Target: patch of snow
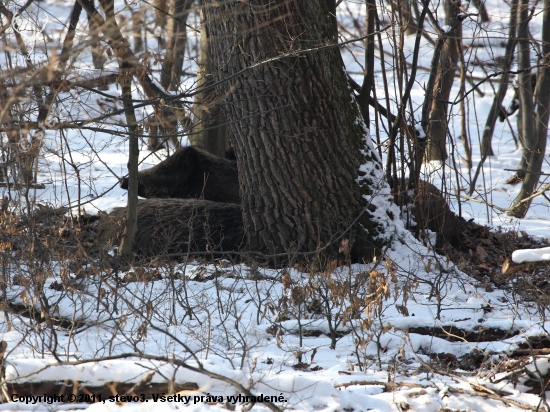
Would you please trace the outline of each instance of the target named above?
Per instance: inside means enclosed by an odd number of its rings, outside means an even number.
[[[512,261],[515,263],[533,262],[542,261],[546,261],[550,260],[550,246],[545,248],[533,249],[523,249],[517,250],[512,253]]]

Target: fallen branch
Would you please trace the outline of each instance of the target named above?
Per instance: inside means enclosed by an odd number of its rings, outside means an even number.
[[[452,393],[458,393],[473,396],[480,396],[486,398],[500,401],[507,405],[513,405],[528,410],[536,410],[536,407],[500,396],[487,388],[476,385],[474,385],[482,390],[470,391],[451,387],[447,387],[448,391]],[[353,381],[347,383],[337,384],[333,386],[336,388],[345,388],[351,386],[358,385],[369,386],[367,385],[379,386],[383,386],[386,393],[398,387],[415,388],[425,388],[432,387],[429,385],[423,385],[410,383],[396,382],[365,381]]]
[[[501,212],[507,212],[510,210],[507,208],[503,208],[496,205],[485,200],[479,199],[477,199],[473,197],[462,195],[458,195],[461,199],[469,201],[486,205],[492,208]]]
[[[485,392],[474,391],[470,391],[462,389],[450,387],[447,387],[448,391],[452,393],[456,393],[468,395],[473,396],[479,396],[485,398],[496,400],[503,402],[506,406],[513,405],[520,408],[528,410],[537,410],[537,407],[529,405],[524,403],[509,399],[503,397],[498,395]]]
[[[411,383],[399,382],[393,382],[371,381],[352,381],[347,383],[335,384],[334,387],[337,388],[345,388],[356,385],[367,386],[371,385],[374,386],[384,386],[384,392],[388,392],[394,389],[399,387],[416,388],[428,388],[432,385],[424,385]]]
[[[469,331],[461,329],[455,326],[444,326],[440,327],[420,327],[408,328],[408,332],[428,336],[438,337],[449,341],[458,342],[482,342],[499,341],[516,335],[520,332],[517,330],[506,330],[494,328],[485,328],[481,327]]]
[[[0,187],[8,187],[16,189],[22,189],[27,187],[27,186],[32,189],[45,189],[45,184],[33,183],[26,185],[27,184],[11,183],[0,182]]]
[[[504,171],[509,171],[517,173],[515,174],[519,173],[528,174],[526,173],[537,174],[546,176],[550,176],[550,173],[531,171],[529,171],[525,169],[518,169],[520,170],[514,169],[506,169],[505,167]]]
[[[140,382],[137,383],[124,394],[126,395],[139,394],[143,392],[143,391],[151,381],[156,371],[151,371],[142,378]],[[186,388],[179,389],[182,390],[189,390],[189,383]],[[192,386],[196,385],[198,390],[198,385],[191,383],[191,387]]]
[[[472,391],[446,386],[446,391],[453,393],[458,393],[473,396],[478,396],[503,402],[507,406],[510,404],[528,410],[538,410],[538,408],[530,405],[506,398],[503,396],[509,395],[508,392],[490,389],[485,386],[476,383],[448,371],[440,369],[428,364],[417,357],[421,364],[433,373],[447,376],[457,381],[461,381],[470,385],[474,390]]]

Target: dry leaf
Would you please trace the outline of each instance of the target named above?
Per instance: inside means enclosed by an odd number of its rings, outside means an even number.
[[[477,245],[476,250],[476,254],[478,258],[481,262],[485,262],[488,256],[488,254],[484,248],[480,245]]]

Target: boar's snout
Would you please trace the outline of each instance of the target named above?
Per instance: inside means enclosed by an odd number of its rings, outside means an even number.
[[[128,187],[129,181],[128,177],[124,177],[120,179],[120,184],[119,184],[122,189],[128,190]]]

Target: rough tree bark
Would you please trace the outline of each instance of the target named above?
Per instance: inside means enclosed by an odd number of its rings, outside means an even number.
[[[325,0],[325,2],[329,16],[331,24],[332,24],[333,32],[335,39],[336,41],[338,37],[338,25],[337,18],[336,14],[337,4],[336,0]]]
[[[217,68],[213,72],[220,96],[225,96],[232,137],[238,162],[239,178],[244,222],[250,249],[270,254],[280,254],[292,259],[295,253],[314,252],[316,257],[331,258],[349,249],[352,259],[370,261],[374,252],[388,242],[398,210],[393,205],[380,163],[370,144],[364,122],[349,89],[341,57],[337,48],[332,46],[334,35],[325,2],[321,0],[260,0],[221,2],[201,0],[208,26],[211,63]]]
[[[197,146],[217,156],[223,157],[231,145],[230,141],[229,128],[227,124],[227,119],[224,114],[215,90],[208,89],[204,92],[199,93],[195,96],[193,133],[188,137],[192,145]],[[200,48],[199,55],[197,79],[197,89],[200,90],[205,88],[213,83],[213,79],[209,63],[208,52],[208,40],[207,25],[204,19],[204,15],[201,10]],[[336,15],[336,0],[325,0],[329,17],[333,30],[335,43],[337,40],[338,27]],[[367,92],[367,107],[369,95]],[[374,50],[372,54],[374,60]],[[366,121],[368,125],[368,117]]]

